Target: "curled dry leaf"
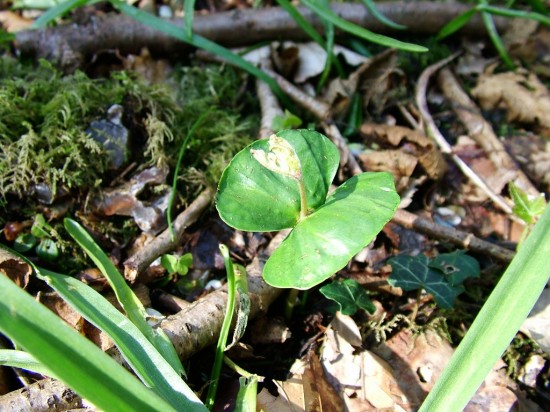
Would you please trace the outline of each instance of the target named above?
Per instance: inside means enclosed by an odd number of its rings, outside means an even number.
[[[18,257],[9,252],[9,251],[0,247],[0,274],[6,276],[20,287],[25,289],[28,284],[30,275],[32,274],[32,269],[30,265]]]
[[[96,200],[96,207],[98,212],[107,216],[115,215],[128,216],[133,217],[136,223],[142,231],[153,233],[157,233],[165,227],[166,223],[164,216],[167,208],[170,192],[166,191],[158,197],[150,201],[146,202],[138,199],[138,196],[147,185],[158,184],[164,184],[168,173],[168,168],[151,167],[134,176],[131,180],[115,188],[105,190]]]
[[[505,109],[507,112],[507,120],[511,122],[515,121],[523,123],[534,123],[546,129],[550,129],[550,93],[546,87],[535,74],[523,70],[519,70],[515,72],[508,72],[495,74],[491,73],[480,76],[477,86],[472,91],[472,95],[478,99],[483,109],[487,110],[492,109]]]
[[[393,174],[396,181],[398,191],[405,189],[408,185],[415,169],[419,165],[427,176],[434,180],[439,180],[446,171],[446,163],[440,152],[435,146],[432,141],[422,134],[406,127],[367,123],[362,125],[360,131],[365,140],[377,142],[388,148],[387,150],[379,150],[360,154],[359,157],[368,171],[389,171]]]

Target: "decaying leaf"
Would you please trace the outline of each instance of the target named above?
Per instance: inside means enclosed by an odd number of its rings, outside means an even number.
[[[170,192],[166,190],[158,197],[148,202],[140,200],[137,197],[147,185],[160,184],[164,184],[169,171],[167,167],[160,168],[156,167],[151,167],[134,176],[131,180],[115,188],[106,190],[102,193],[100,198],[96,199],[96,207],[98,212],[108,216],[115,215],[128,216],[132,216],[140,229],[146,232],[157,233],[165,227],[166,223],[165,218],[165,214],[168,204]]]
[[[0,275],[5,275],[20,287],[25,289],[28,284],[30,275],[32,274],[32,269],[30,265],[4,248],[0,248]]]
[[[413,173],[419,164],[423,172],[427,174],[429,178],[436,180],[440,179],[446,171],[446,163],[440,152],[435,146],[432,141],[422,134],[406,127],[366,123],[361,126],[361,134],[368,142],[375,142],[389,149],[361,153],[359,157],[367,170],[378,171],[391,171],[397,183],[398,192],[408,187]]]
[[[513,72],[498,73],[496,74],[490,73],[480,76],[477,86],[472,91],[472,95],[478,99],[483,109],[504,109],[507,113],[507,120],[511,122],[514,121],[524,123],[534,123],[546,129],[550,129],[550,96],[548,90],[535,74],[521,70]]]
[[[18,14],[14,12],[10,11],[0,11],[0,22],[5,30],[11,33],[19,31],[30,28],[33,22],[32,19],[25,18]]]

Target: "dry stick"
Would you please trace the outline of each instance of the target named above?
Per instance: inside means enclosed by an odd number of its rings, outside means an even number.
[[[174,231],[174,238],[172,241],[170,231],[167,229],[136,253],[124,262],[124,274],[126,279],[131,282],[135,281],[138,274],[150,266],[153,261],[163,254],[167,253],[174,249],[180,242],[186,228],[195,222],[202,213],[212,202],[214,195],[213,189],[209,188],[203,191],[177,218],[173,223]]]
[[[22,55],[47,59],[67,70],[73,70],[80,67],[89,60],[100,50],[117,50],[123,54],[131,53],[138,54],[142,48],[147,47],[156,56],[179,56],[189,50],[184,44],[173,38],[141,24],[129,17],[122,15],[109,14],[100,16],[93,16],[87,24],[67,24],[52,28],[23,31],[16,33],[15,46]],[[287,40],[307,40],[307,36],[291,17],[279,7],[239,10],[194,16],[193,32],[228,47],[244,46],[263,41],[279,39],[283,36]],[[383,2],[377,5],[381,12],[393,21],[406,25],[411,33],[430,35],[437,33],[447,22],[468,10],[470,6],[454,3],[442,3],[430,1]],[[332,10],[342,18],[378,33],[396,33],[393,29],[381,23],[370,14],[362,4],[339,3],[331,6]],[[484,24],[479,16],[475,16],[462,31],[472,35],[486,35]],[[321,32],[325,29],[322,23],[308,8],[299,7],[300,13]],[[494,18],[498,31],[502,32],[506,30],[508,23],[505,18]],[[182,19],[172,19],[172,23],[182,26]]]
[[[426,98],[426,92],[430,77],[459,55],[456,53],[428,67],[424,70],[418,80],[416,90],[416,101],[423,120],[425,124],[426,134],[436,142],[442,152],[450,157],[457,166],[473,183],[484,191],[493,202],[507,214],[512,215],[512,209],[504,199],[490,188],[461,158],[452,152],[452,148],[441,133],[435,123],[429,111]]]
[[[456,114],[468,131],[469,136],[483,149],[497,170],[501,168],[512,173],[510,181],[515,180],[515,183],[524,191],[537,197],[539,193],[527,176],[520,170],[495,133],[490,123],[485,120],[477,106],[461,87],[452,72],[448,68],[444,68],[439,72],[438,79],[438,84],[447,98],[451,103],[453,109]]]
[[[261,124],[259,134],[259,138],[267,138],[275,132],[272,128],[274,118],[278,116],[283,116],[284,114],[278,102],[276,97],[269,86],[260,79],[256,79],[256,90],[258,99],[260,104],[261,114]],[[270,59],[263,59],[261,63],[261,68],[264,70],[272,70]]]
[[[501,261],[509,262],[513,256],[514,252],[478,238],[471,234],[438,225],[404,210],[398,210],[394,216],[392,221],[404,227],[416,230],[434,237],[480,253],[485,253]],[[323,114],[323,125],[334,132],[333,138],[339,135],[337,145],[341,151],[344,146],[347,150],[347,163],[350,167],[350,171],[354,174],[362,173],[362,169],[347,147],[346,142],[335,125],[331,123],[330,117],[325,110],[319,110],[319,102],[311,97],[301,99],[301,90],[288,81],[282,82],[275,77],[282,89],[286,92],[290,91],[289,96],[296,96],[295,101],[315,115],[321,113]],[[442,146],[441,150],[452,155],[450,146],[436,128],[432,118],[426,108],[424,111],[420,108],[425,121],[434,127]],[[419,82],[424,84],[418,87],[424,92],[419,102],[427,107],[425,96],[426,85],[430,76],[423,73]],[[456,54],[438,63],[440,65],[431,71],[434,72],[440,67],[456,57]]]

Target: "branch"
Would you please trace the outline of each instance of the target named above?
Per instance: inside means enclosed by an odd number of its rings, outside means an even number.
[[[16,36],[15,45],[21,55],[47,59],[69,72],[81,66],[100,50],[116,49],[123,54],[138,54],[143,47],[147,48],[155,55],[178,56],[189,51],[180,41],[147,27],[124,15],[110,14],[92,17],[86,25],[68,24],[50,28],[19,32]],[[234,47],[253,44],[262,41],[280,39],[282,35],[287,40],[303,40],[309,38],[290,16],[280,7],[240,10],[194,16],[193,32],[227,47]],[[467,5],[455,3],[439,3],[424,1],[412,2],[387,2],[377,5],[381,12],[393,21],[407,26],[409,32],[421,35],[434,35],[449,21],[469,9]],[[339,3],[331,6],[333,11],[342,18],[380,34],[399,34],[370,15],[362,4]],[[486,35],[485,27],[479,16],[475,16],[464,28],[462,32],[472,35]],[[300,13],[321,33],[324,29],[322,23],[308,8],[299,7]],[[507,28],[507,19],[494,17],[499,33]],[[171,22],[181,27],[183,23],[181,19],[172,19]]]

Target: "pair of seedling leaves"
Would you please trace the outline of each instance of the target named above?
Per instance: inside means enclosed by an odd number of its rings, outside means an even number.
[[[323,135],[311,130],[284,130],[266,140],[257,140],[236,155],[222,174],[217,193],[217,208],[222,219],[230,226],[240,230],[262,232],[292,228],[291,232],[266,262],[263,271],[264,280],[272,286],[282,288],[308,289],[324,281],[346,265],[353,256],[370,243],[394,214],[400,199],[395,190],[392,174],[382,172],[366,172],[350,178],[327,197],[332,182],[339,166],[340,155],[335,145]]]

